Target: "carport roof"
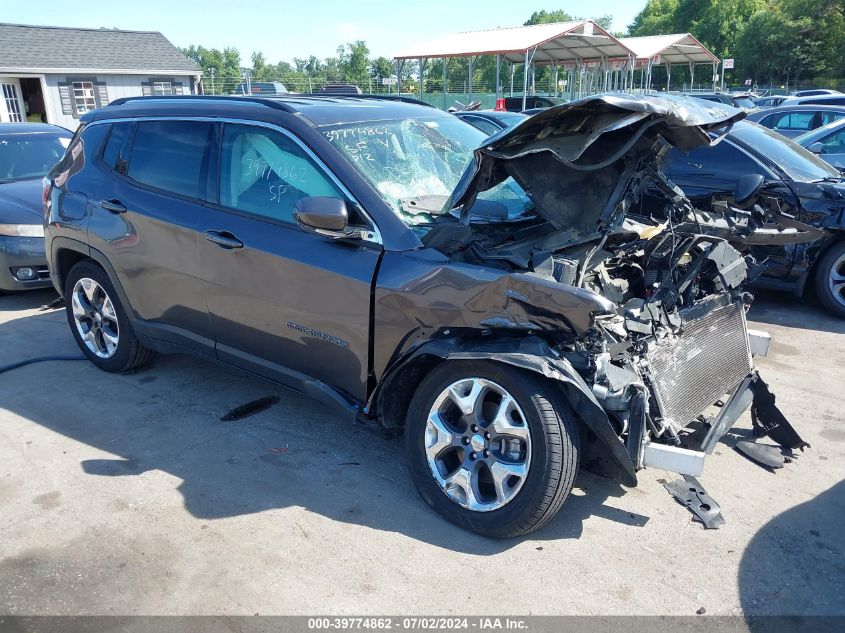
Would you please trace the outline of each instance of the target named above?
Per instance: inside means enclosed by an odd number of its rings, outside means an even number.
[[[660,59],[660,63],[680,64],[691,63],[718,63],[720,59],[689,33],[620,38],[620,42],[629,49],[633,51],[638,60]]]
[[[593,22],[588,20],[455,33],[419,43],[395,56],[395,59],[443,58],[501,54],[505,60],[517,63],[523,61],[526,50],[537,49],[533,60],[535,64],[545,64],[553,62],[596,62],[605,59],[627,59],[634,53],[612,35]]]

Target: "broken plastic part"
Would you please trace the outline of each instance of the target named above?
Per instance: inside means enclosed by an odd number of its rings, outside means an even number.
[[[718,504],[710,497],[697,479],[693,476],[685,475],[683,479],[670,482],[663,485],[677,501],[689,509],[703,524],[706,529],[718,529],[725,521]]]
[[[779,448],[775,446],[767,444],[761,444],[754,441],[743,440],[736,443],[736,450],[758,464],[774,469],[779,469],[784,467],[785,461],[784,457]]]

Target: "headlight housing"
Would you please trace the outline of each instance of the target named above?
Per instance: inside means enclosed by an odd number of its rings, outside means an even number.
[[[0,236],[29,237],[44,237],[44,229],[42,224],[0,224]]]

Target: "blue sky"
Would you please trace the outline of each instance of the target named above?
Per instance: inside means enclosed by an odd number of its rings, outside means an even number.
[[[29,24],[88,27],[115,27],[124,29],[160,31],[176,45],[201,44],[208,47],[236,46],[246,62],[254,50],[262,51],[269,63],[312,55],[323,58],[334,54],[338,44],[359,39],[367,41],[373,55],[391,57],[418,38],[425,39],[452,32],[521,25],[535,9],[563,9],[579,17],[607,14],[615,15],[614,30],[623,30],[645,4],[645,0],[608,0],[592,3],[575,0],[554,0],[550,3],[513,0],[424,0],[317,0],[292,2],[288,0],[199,1],[193,0],[144,0],[140,2],[123,2],[112,0],[88,0],[82,3],[63,0],[43,0],[39,2],[3,2],[0,21]]]

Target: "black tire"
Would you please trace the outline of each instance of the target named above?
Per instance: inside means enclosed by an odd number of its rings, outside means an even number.
[[[451,522],[469,530],[491,538],[507,538],[523,535],[543,527],[557,514],[571,491],[579,462],[579,436],[574,417],[557,386],[531,372],[491,361],[447,361],[439,365],[424,378],[412,399],[406,419],[405,435],[406,453],[411,476],[422,498],[436,511]],[[449,497],[432,475],[426,456],[425,443],[426,421],[430,410],[439,394],[456,381],[472,377],[486,379],[504,388],[516,401],[524,414],[531,443],[529,467],[524,483],[512,499],[497,509],[489,511],[473,511],[461,506]]]
[[[107,273],[97,264],[90,260],[84,260],[73,266],[66,279],[64,290],[66,314],[71,331],[80,349],[93,364],[105,371],[115,373],[125,372],[142,365],[150,359],[152,352],[139,342],[127,314],[126,308],[121,302]],[[107,358],[99,357],[91,351],[82,339],[73,314],[72,295],[76,282],[83,278],[92,279],[105,291],[114,307],[119,329],[118,341],[114,354]]]
[[[815,276],[815,287],[818,298],[827,310],[840,318],[845,318],[845,294],[835,295],[829,284],[829,280],[833,271],[834,267],[838,268],[840,273],[845,272],[845,264],[842,260],[845,255],[845,241],[839,241],[829,248],[817,264]]]

